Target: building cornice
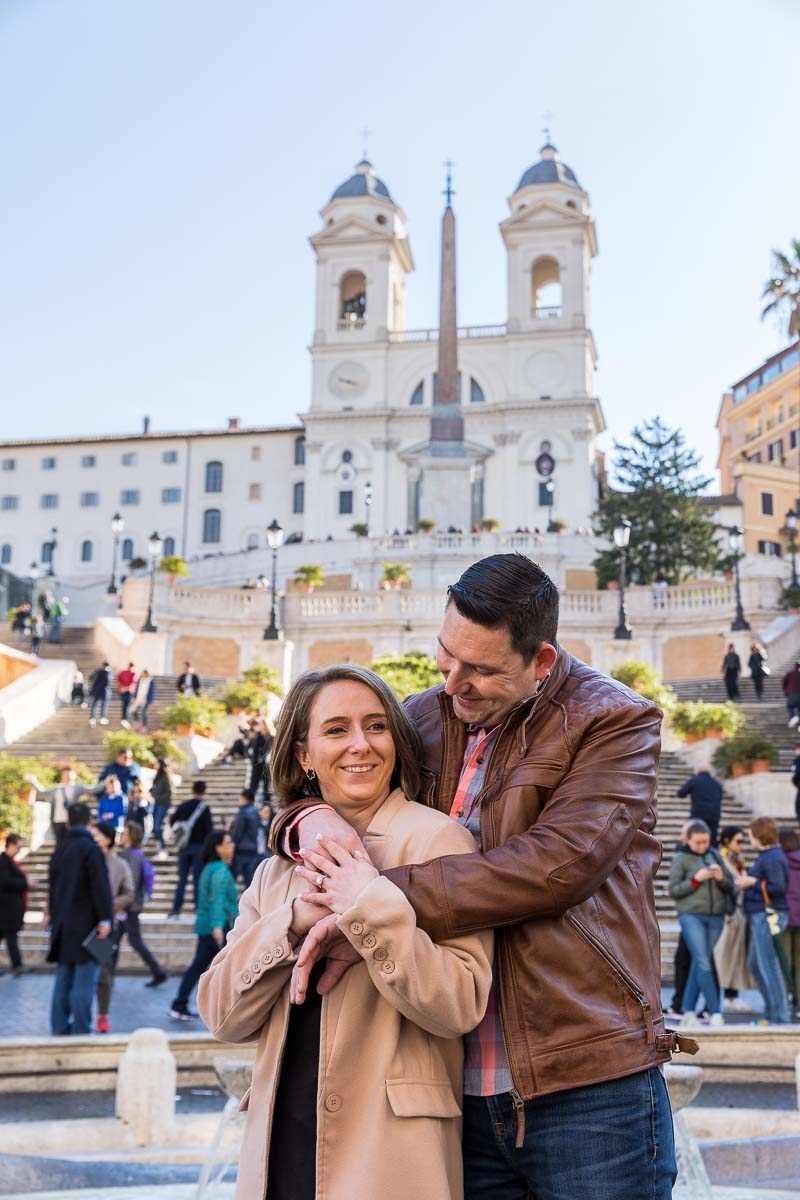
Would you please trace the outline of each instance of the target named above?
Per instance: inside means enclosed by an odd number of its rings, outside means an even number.
[[[237,438],[291,433],[300,434],[304,432],[304,424],[297,425],[240,427],[235,429],[174,431],[120,434],[110,434],[23,439],[0,441],[0,449],[23,449],[27,447],[46,447],[90,444],[94,445],[128,443],[146,444],[150,442],[173,441],[179,440],[184,441],[218,438],[233,439]]]

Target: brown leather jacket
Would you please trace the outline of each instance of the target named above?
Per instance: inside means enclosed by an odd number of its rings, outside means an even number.
[[[661,714],[653,704],[560,650],[550,678],[537,696],[516,706],[505,718],[491,755],[481,805],[482,852],[442,858],[385,872],[412,902],[420,925],[436,940],[494,927],[501,1017],[515,1088],[522,1100],[636,1073],[666,1061],[674,1049],[694,1050],[695,1044],[665,1030],[660,1001],[660,940],[652,884],[661,859],[661,843],[654,837]],[[461,771],[467,735],[441,685],[405,702],[423,742],[426,788],[421,800],[448,813]],[[274,820],[273,836],[278,840],[289,809]]]

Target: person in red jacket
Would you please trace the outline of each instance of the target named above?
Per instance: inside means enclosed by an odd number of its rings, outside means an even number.
[[[129,729],[128,712],[133,698],[135,694],[137,678],[133,663],[130,661],[127,668],[119,672],[117,682],[121,708],[121,723],[124,728]]]
[[[783,689],[786,699],[786,705],[789,716],[788,726],[794,729],[800,722],[800,662],[796,661],[791,669],[784,675],[782,683]]]

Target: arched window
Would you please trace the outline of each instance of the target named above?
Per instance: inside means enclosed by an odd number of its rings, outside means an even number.
[[[175,541],[174,537],[168,536],[164,538],[163,544],[162,555],[166,557],[175,555]]]
[[[0,550],[0,563],[4,566],[9,565],[12,560],[12,548],[10,544],[5,543]]]
[[[294,465],[305,465],[305,454],[306,448],[304,435],[300,435],[294,439]]]
[[[532,273],[532,310],[537,319],[557,318],[562,316],[562,289],[558,262],[553,257],[542,257],[533,264]]]
[[[340,326],[360,327],[365,323],[367,316],[367,285],[366,276],[361,271],[350,271],[343,276],[340,286]]]
[[[122,543],[121,557],[123,562],[128,562],[134,558],[134,548],[133,539],[129,538],[125,538]]]
[[[248,551],[258,549],[259,547],[259,538],[258,533],[252,532],[247,535],[246,544],[246,548]]]
[[[480,403],[485,402],[485,395],[479,383],[472,376],[470,379],[470,403]]]
[[[93,544],[91,540],[87,539],[82,541],[81,548],[81,563],[91,563],[93,559]]]
[[[223,464],[219,461],[211,461],[206,464],[205,471],[205,493],[221,493],[223,489]]]
[[[221,514],[219,509],[207,509],[203,515],[203,527],[202,540],[204,544],[215,544],[220,542],[221,538]]]
[[[52,560],[52,543],[48,541],[42,544],[40,557],[42,564],[50,564]]]
[[[304,482],[298,482],[293,485],[293,506],[292,508],[293,514],[304,514]]]
[[[412,393],[409,403],[412,406],[419,406],[423,405],[424,395],[424,381],[420,381]]]

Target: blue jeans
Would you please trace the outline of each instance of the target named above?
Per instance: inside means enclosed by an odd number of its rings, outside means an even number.
[[[523,1147],[516,1149],[517,1116],[509,1093],[490,1097],[464,1096],[463,1145],[465,1200],[577,1200],[669,1200],[677,1172],[670,1105],[663,1077],[657,1067],[627,1077],[548,1095],[525,1102],[525,1134]]]
[[[750,944],[748,956],[748,967],[764,1000],[766,1018],[773,1023],[789,1023],[788,997],[781,968],[767,921],[766,912],[747,914],[750,927]],[[778,913],[781,932],[788,924],[788,914],[785,910]]]
[[[107,716],[110,699],[110,691],[101,696],[92,696],[91,700],[90,715],[91,720],[95,718],[97,707],[101,705],[101,717],[104,718]]]
[[[713,949],[722,931],[725,916],[694,913],[679,913],[680,928],[691,955],[691,968],[684,993],[683,1004],[684,1013],[694,1012],[700,990],[702,991],[708,1011],[713,1014],[721,1011],[719,990],[712,962]]]
[[[52,622],[48,638],[51,643],[60,643],[60,634],[63,617],[55,617]]]
[[[164,821],[169,810],[169,805],[161,805],[155,804],[153,810],[153,836],[158,842],[162,850],[164,849],[164,839],[162,829]]]
[[[258,865],[261,860],[260,856],[256,853],[243,853],[234,855],[233,868],[234,879],[238,880],[241,874],[246,888],[252,883],[253,876]]]
[[[795,716],[800,716],[800,695],[795,693],[791,693],[786,696],[786,707],[788,715],[790,719]]]
[[[92,1008],[99,968],[97,961],[91,960],[85,963],[73,964],[58,963],[56,970],[51,1001],[51,1029],[54,1036],[90,1034],[92,1024]]]
[[[203,867],[201,845],[190,845],[178,851],[178,878],[172,906],[172,913],[180,913],[182,907],[190,869],[193,881],[193,896],[195,908],[199,894],[199,882]]]
[[[198,935],[194,958],[181,979],[178,992],[172,1006],[176,1010],[186,1012],[192,991],[203,973],[208,969],[220,948],[212,935]]]

